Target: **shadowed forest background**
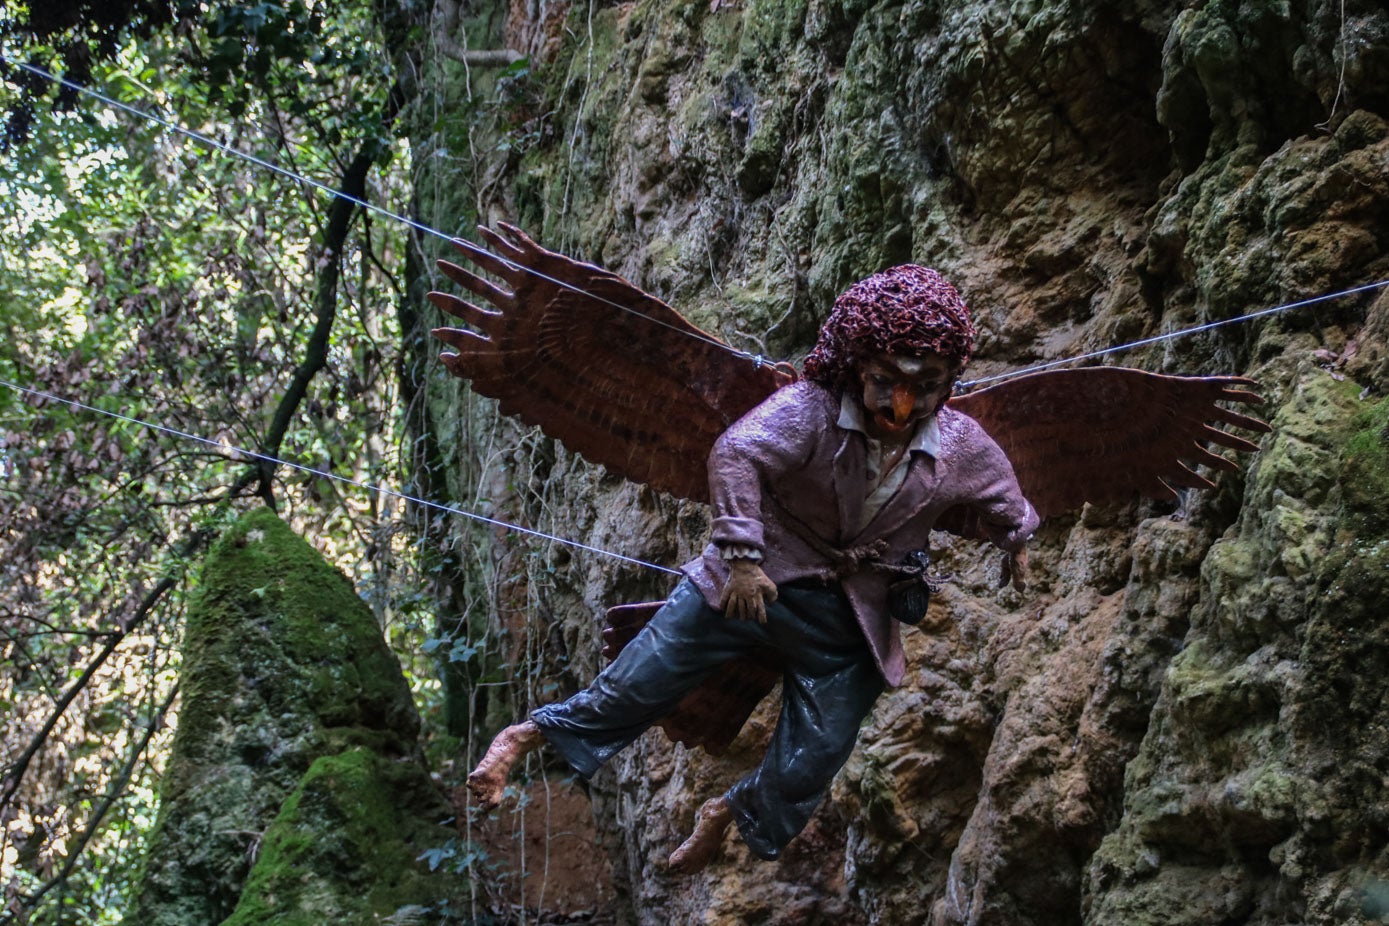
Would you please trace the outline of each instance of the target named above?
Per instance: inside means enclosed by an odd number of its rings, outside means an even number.
[[[21,924],[498,923],[1369,924],[1389,919],[1389,401],[1389,264],[1389,11],[1368,0],[1050,0],[650,0],[575,2],[7,2],[0,24],[5,128],[0,167],[0,712],[0,922]],[[776,713],[765,704],[724,757],[687,751],[650,732],[587,784],[533,755],[500,813],[476,815],[458,784],[496,729],[588,682],[597,669],[603,607],[664,596],[669,576],[567,545],[565,539],[674,568],[704,544],[707,510],[621,482],[498,412],[441,369],[426,291],[451,287],[433,267],[453,236],[498,220],[515,222],[546,246],[618,271],[741,350],[798,362],[838,292],[867,274],[907,260],[937,267],[960,286],[982,331],[970,376],[978,378],[1344,290],[1355,293],[1097,360],[1181,375],[1242,374],[1261,381],[1272,431],[1243,469],[1175,506],[1142,501],[1055,518],[1038,532],[1029,591],[996,591],[996,556],[944,537],[936,557],[953,579],[907,642],[909,679],[880,701],[830,799],[780,863],[758,864],[732,836],[707,872],[679,879],[660,867],[702,804],[756,761]],[[280,173],[176,133],[119,103],[284,169]],[[62,87],[21,63],[67,77],[109,99]],[[473,514],[563,538],[514,533]]]

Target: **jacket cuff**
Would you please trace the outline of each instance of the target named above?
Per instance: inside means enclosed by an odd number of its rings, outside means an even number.
[[[1026,514],[1021,525],[1006,532],[997,544],[1012,554],[1024,548],[1031,540],[1039,524],[1040,520],[1030,504],[1026,503]]]
[[[735,545],[755,548],[760,551],[764,545],[763,525],[760,520],[752,518],[725,516],[714,518],[711,527],[711,540],[721,548]]]

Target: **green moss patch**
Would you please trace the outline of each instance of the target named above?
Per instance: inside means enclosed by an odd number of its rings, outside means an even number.
[[[357,794],[355,814],[375,813],[393,785],[419,798],[399,807],[423,807],[430,826],[445,817],[441,799],[425,800],[417,782],[429,782],[416,743],[419,720],[398,662],[387,646],[371,612],[342,574],[268,509],[245,514],[208,554],[188,615],[183,647],[182,696],[174,741],[161,790],[160,812],[147,854],[141,890],[127,922],[141,926],[204,926],[219,923],[244,905],[242,894],[258,851],[263,854],[270,824],[287,813],[296,813],[297,832],[363,860],[379,846],[388,860],[408,850],[350,821],[338,821],[314,835],[301,805],[332,781]],[[387,864],[379,888],[389,897],[400,876]],[[281,870],[294,855],[288,836],[276,843]],[[414,831],[393,817],[389,831],[398,834]],[[358,878],[380,865],[361,861]],[[364,886],[354,893],[374,896],[377,886]],[[260,892],[263,911],[275,891]],[[316,922],[349,922],[329,917]]]
[[[1355,533],[1363,539],[1370,536],[1383,537],[1389,534],[1389,399],[1382,399],[1359,415],[1355,423],[1356,429],[1346,444],[1343,477],[1346,505],[1355,523]]]
[[[421,767],[413,763],[393,761],[361,748],[316,760],[266,831],[236,911],[222,926],[319,926],[323,924],[376,924],[394,916],[417,922],[438,922],[445,879],[431,876],[417,859],[425,850],[443,842],[451,834],[438,824],[446,811]]]

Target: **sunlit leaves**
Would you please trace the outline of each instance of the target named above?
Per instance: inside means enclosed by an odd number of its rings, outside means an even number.
[[[24,62],[60,72],[79,85],[91,80],[93,68],[110,59],[120,47],[148,37],[175,22],[195,22],[202,9],[201,0],[43,0],[27,3],[6,3],[5,15],[0,17],[0,46],[7,55],[16,55]],[[8,151],[26,141],[37,117],[49,100],[56,111],[68,112],[76,106],[80,94],[70,86],[59,86],[33,74],[4,67],[10,88],[3,101],[5,116],[0,148]]]
[[[247,464],[236,448],[258,450],[313,329],[317,281],[328,261],[342,261],[327,365],[298,407],[280,453],[294,462],[366,482],[397,482],[399,430],[394,381],[398,284],[391,276],[404,259],[404,230],[357,220],[336,255],[323,252],[327,194],[193,143],[142,119],[88,100],[70,112],[35,111],[28,143],[13,150],[0,169],[1,379],[138,421],[115,418],[0,387],[0,685],[7,703],[0,778],[41,733],[57,702],[110,641],[120,641],[45,738],[0,826],[7,904],[36,893],[85,831],[115,769],[128,759],[177,674],[177,638],[196,565],[180,554],[188,539],[260,500],[227,498]],[[368,5],[266,4],[209,8],[179,22],[178,33],[151,31],[91,69],[92,84],[116,99],[332,186],[360,151],[385,164],[397,149],[381,113],[391,76]],[[415,593],[396,594],[410,570],[400,504],[283,469],[273,489],[284,513],[367,589],[382,620],[416,611]],[[141,756],[132,792],[115,805],[93,856],[36,913],[38,923],[63,906],[86,922],[114,922],[138,862],[138,844],[152,809],[151,759]],[[370,179],[369,199],[404,203],[407,178],[376,173]],[[177,582],[140,617],[140,604],[170,576]]]

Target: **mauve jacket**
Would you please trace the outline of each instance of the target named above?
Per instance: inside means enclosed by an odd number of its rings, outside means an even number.
[[[729,570],[719,551],[720,544],[743,544],[763,551],[762,569],[777,586],[806,577],[829,577],[829,562],[787,525],[787,511],[832,547],[843,549],[882,539],[889,545],[882,561],[898,564],[912,551],[928,549],[928,535],[944,511],[962,505],[968,514],[951,528],[965,535],[987,539],[1009,552],[1023,548],[1039,521],[1020,491],[1011,465],[1000,448],[974,420],[947,407],[939,411],[940,456],[914,451],[902,486],[860,533],[854,534],[867,493],[866,446],[863,435],[837,426],[840,397],[813,382],[803,381],[780,389],[733,425],[716,443],[708,462],[714,519],[709,546],[683,569],[715,610]],[[842,585],[887,684],[899,685],[906,669],[898,625],[887,613],[886,600],[890,576],[864,570],[842,580]]]

